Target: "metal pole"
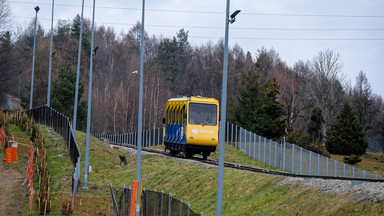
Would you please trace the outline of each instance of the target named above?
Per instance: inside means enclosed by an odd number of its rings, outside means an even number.
[[[53,31],[53,26],[54,8],[54,0],[52,0],[52,9],[51,26],[50,44],[50,52],[49,65],[48,82],[47,100],[47,106],[50,106],[50,94],[51,80],[51,76],[52,54],[52,49]]]
[[[221,216],[222,214],[223,189],[224,167],[225,140],[225,130],[226,114],[227,92],[227,80],[228,58],[228,44],[229,22],[229,10],[230,2],[231,1],[227,0],[226,10],[225,23],[225,42],[224,51],[223,74],[222,88],[221,109],[221,119],[220,123],[219,142],[219,155],[218,178],[217,194],[216,209],[216,215]]]
[[[312,163],[311,158],[312,160],[312,153],[313,152],[309,151],[309,175],[311,175],[311,171]]]
[[[32,109],[33,95],[34,72],[35,53],[36,41],[37,22],[37,14],[39,10],[39,7],[37,6],[34,8],[36,12],[35,17],[35,21],[34,38],[33,53],[32,68],[32,72],[31,83],[30,100],[30,104],[29,109]]]
[[[19,110],[20,108],[20,83],[21,77],[19,76],[18,91],[18,97],[17,108],[17,112],[21,111]]]
[[[138,119],[138,135],[137,156],[136,177],[136,179],[140,186],[141,178],[141,156],[142,134],[142,115],[143,87],[143,65],[144,43],[144,32],[145,4],[145,0],[143,0],[142,3],[142,14],[141,33],[140,54],[140,77],[139,94],[139,98]],[[140,190],[137,190],[136,215],[140,215]]]
[[[82,7],[80,25],[79,43],[78,56],[77,68],[76,79],[76,85],[74,106],[73,123],[73,132],[74,138],[76,135],[76,130],[77,112],[78,95],[79,87],[79,80],[80,68],[81,60],[80,62],[81,56],[82,37],[83,21],[84,2],[84,0],[82,0]],[[91,48],[91,57],[93,53],[93,48]],[[92,62],[92,59],[91,60]]]
[[[302,152],[303,148],[301,146],[300,148],[300,176],[302,173]]]
[[[88,105],[87,120],[87,124],[86,145],[85,161],[84,174],[84,184],[83,189],[87,190],[88,188],[88,183],[89,163],[89,147],[90,137],[91,117],[91,109],[92,89],[92,73],[93,55],[94,35],[94,30],[95,10],[95,0],[93,0],[93,8],[92,29],[91,49],[90,60],[90,68],[89,79],[88,100]]]

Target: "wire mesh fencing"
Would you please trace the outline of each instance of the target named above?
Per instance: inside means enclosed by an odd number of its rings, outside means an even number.
[[[254,159],[274,167],[291,173],[304,175],[344,177],[352,178],[379,179],[384,179],[383,177],[377,175],[337,161],[308,150],[296,145],[287,142],[284,140],[281,144],[246,130],[233,124],[227,122],[226,127],[226,142],[243,152],[245,154]]]
[[[138,137],[138,133],[136,132],[129,132],[131,133],[115,134],[93,134],[94,137],[101,139],[108,139],[110,142],[123,145],[126,144],[137,146]],[[159,145],[163,145],[163,128],[154,128],[156,129],[151,129],[142,131],[142,147],[149,147]]]
[[[72,164],[73,164],[74,170],[72,178],[72,198],[77,193],[77,189],[79,184],[80,174],[80,159],[81,155],[72,130],[72,125],[69,118],[59,112],[48,106],[44,105],[31,109],[25,112],[29,115],[27,116],[33,117],[36,123],[42,124],[47,126],[53,129],[57,133],[61,135],[64,139],[66,143]]]
[[[204,214],[202,213],[199,214],[192,211],[189,204],[183,203],[183,200],[178,200],[172,197],[172,193],[168,194],[163,193],[163,191],[160,192],[148,190],[144,188],[142,192],[141,197],[140,212],[142,216],[199,216]],[[136,206],[131,206],[131,196],[136,196],[136,193],[132,194],[131,185],[127,189],[124,184],[123,189],[119,190],[114,189],[111,183],[110,187],[111,193],[111,202],[110,215],[127,216],[131,215],[131,208],[134,208],[136,211]]]

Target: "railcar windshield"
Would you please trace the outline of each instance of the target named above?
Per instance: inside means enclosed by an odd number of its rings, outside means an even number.
[[[216,126],[217,124],[217,105],[213,104],[190,103],[189,106],[189,123],[192,124],[199,125],[203,125]]]

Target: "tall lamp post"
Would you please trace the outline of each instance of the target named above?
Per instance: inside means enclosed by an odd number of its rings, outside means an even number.
[[[91,47],[90,62],[90,67],[89,80],[88,101],[87,123],[86,138],[86,150],[85,154],[84,171],[84,184],[83,188],[84,190],[88,190],[88,184],[89,164],[89,147],[90,137],[91,117],[91,109],[92,89],[92,78],[93,60],[93,56],[94,52],[96,55],[96,50],[93,49],[94,43],[94,30],[95,10],[95,0],[93,0],[93,8],[92,29]]]
[[[73,128],[73,132],[74,138],[76,134],[76,130],[77,112],[78,94],[79,84],[80,65],[81,63],[80,58],[81,60],[81,52],[82,38],[83,20],[84,2],[84,0],[82,0],[82,7],[80,25],[79,43],[78,56],[77,68],[76,79],[76,86],[75,95],[74,108],[73,121],[73,125],[72,130]]]
[[[37,22],[37,13],[38,13],[40,9],[39,6],[37,6],[34,8],[36,12],[35,18],[35,22],[34,37],[33,54],[32,66],[32,70],[31,85],[30,101],[30,105],[29,108],[32,109],[33,95],[33,90],[34,74],[34,70],[35,54],[35,50],[36,38]]]
[[[139,95],[139,99],[138,120],[138,135],[137,154],[137,158],[136,175],[136,179],[138,183],[137,197],[136,206],[136,215],[140,215],[140,196],[141,174],[141,156],[142,134],[142,117],[143,85],[143,64],[144,42],[144,29],[145,7],[145,0],[143,0],[142,3],[142,12],[141,33],[140,54],[140,74]]]
[[[221,110],[221,117],[219,133],[219,156],[218,179],[217,191],[216,212],[216,216],[222,216],[223,189],[224,167],[225,140],[225,133],[226,113],[227,91],[227,79],[228,57],[228,43],[229,23],[234,23],[236,15],[241,11],[237,10],[229,17],[229,10],[230,0],[227,0],[226,12],[225,21],[225,42],[224,53],[223,74],[222,87]]]
[[[52,0],[52,12],[51,23],[51,27],[50,44],[50,52],[49,65],[48,82],[47,100],[47,106],[50,106],[50,95],[51,79],[51,70],[52,56],[52,48],[53,32],[53,25],[54,9],[54,0]]]

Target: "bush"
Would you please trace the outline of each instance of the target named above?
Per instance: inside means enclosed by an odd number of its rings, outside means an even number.
[[[360,156],[358,155],[353,155],[349,157],[344,157],[344,162],[349,164],[353,165],[359,162],[361,162]]]

